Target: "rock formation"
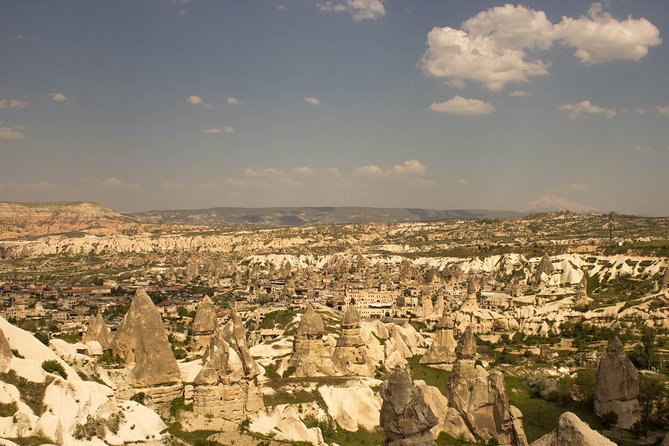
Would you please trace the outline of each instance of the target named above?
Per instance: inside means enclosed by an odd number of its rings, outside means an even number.
[[[660,284],[660,289],[665,290],[669,289],[669,262],[666,267]]]
[[[325,345],[323,339],[325,328],[322,318],[315,310],[313,306],[309,304],[298,326],[294,341],[293,354],[290,363],[295,369],[293,376],[299,377],[310,376],[332,376],[337,374],[337,370]]]
[[[251,357],[247,343],[246,334],[243,323],[238,313],[233,309],[231,313],[230,321],[226,325],[223,331],[226,342],[235,350],[241,361],[243,369],[244,375],[249,378],[256,378],[260,373],[260,368],[253,358]]]
[[[371,358],[367,347],[360,336],[360,315],[355,307],[354,303],[349,303],[344,315],[341,325],[341,332],[332,356],[332,361],[338,369],[340,373],[344,375],[367,376],[374,376],[376,365]]]
[[[540,284],[549,277],[553,273],[554,269],[553,265],[550,259],[547,255],[544,255],[541,260],[534,275],[534,284]]]
[[[89,316],[87,323],[87,330],[84,334],[82,339],[84,344],[94,341],[98,342],[104,351],[105,350],[109,349],[112,339],[110,332],[101,314],[99,313],[95,316]]]
[[[211,337],[218,327],[218,321],[214,304],[210,298],[205,295],[198,307],[195,317],[191,326],[191,347],[192,351],[197,352],[203,351],[209,344]]]
[[[181,377],[179,369],[168,340],[161,316],[148,295],[143,289],[139,288],[110,346],[113,352],[125,361],[128,371],[128,383],[137,393],[144,392],[148,405],[158,407],[170,402],[181,394]]]
[[[385,446],[436,446],[431,429],[439,423],[431,408],[425,401],[422,391],[414,385],[407,370],[399,368],[380,386],[379,392],[383,401],[380,414],[380,425],[386,436]]]
[[[8,367],[13,355],[11,348],[7,339],[4,333],[0,328],[0,372],[5,372]]]
[[[637,398],[639,394],[639,378],[637,370],[626,354],[620,340],[615,335],[609,342],[606,350],[600,359],[596,377],[594,406],[595,412],[600,417],[609,412],[615,412],[618,416],[617,427],[628,429],[636,422],[640,420],[640,406]]]
[[[446,395],[449,401],[449,406],[454,407],[463,418],[476,438],[485,442],[494,439],[500,444],[523,446],[527,443],[522,424],[522,415],[519,410],[509,404],[504,385],[503,373],[496,371],[487,372],[483,367],[475,364],[476,340],[471,325],[466,329],[458,343],[456,350],[457,360],[454,365],[446,390]]]
[[[456,342],[453,335],[455,325],[450,315],[444,314],[442,318],[436,326],[436,335],[434,340],[424,355],[420,359],[420,364],[441,365],[447,365],[451,364],[455,361],[456,357],[455,351],[456,347]]]
[[[243,361],[231,347],[225,339],[225,332],[220,328],[210,338],[210,342],[204,357],[204,365],[194,381],[193,386],[193,412],[202,416],[220,418],[232,421],[242,421],[248,414],[258,412],[263,406],[262,394],[257,382],[257,364],[255,369],[244,366]],[[251,370],[251,375],[247,374],[247,370]]]
[[[541,437],[532,443],[531,446],[615,446],[615,443],[609,440],[598,432],[590,428],[588,424],[579,419],[574,413],[566,412],[560,416],[557,429]]]

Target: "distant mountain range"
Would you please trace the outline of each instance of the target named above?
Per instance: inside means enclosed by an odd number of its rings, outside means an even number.
[[[544,196],[539,199],[528,204],[520,210],[529,213],[536,213],[562,211],[568,211],[585,214],[596,212],[600,212],[595,208],[585,204],[576,203],[555,195],[551,194]]]
[[[522,210],[514,211],[474,209],[444,210],[413,208],[334,207],[279,207],[257,208],[223,207],[188,210],[159,210],[122,214],[110,208],[89,202],[68,202],[34,203],[0,202],[0,238],[13,238],[82,231],[101,234],[128,233],[142,232],[147,230],[146,224],[171,225],[187,225],[221,227],[267,227],[380,222],[391,223],[418,221],[422,222],[455,219],[483,219],[520,217],[528,214],[567,210],[579,213],[596,212],[592,207],[570,202],[552,194],[531,203]]]
[[[268,226],[294,226],[323,224],[380,222],[389,223],[411,221],[432,221],[450,219],[477,219],[517,217],[526,214],[522,212],[473,209],[451,210],[443,210],[408,208],[339,207],[288,207],[254,208],[216,207],[215,208],[191,210],[159,210],[124,214],[138,221],[146,223],[179,224],[218,226],[249,226],[253,227]]]

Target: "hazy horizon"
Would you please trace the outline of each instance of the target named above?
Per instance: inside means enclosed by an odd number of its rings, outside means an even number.
[[[669,52],[662,40],[669,23],[669,4],[663,1],[624,2],[479,1],[340,0],[332,1],[283,0],[251,1],[162,0],[98,2],[4,2],[0,23],[0,50],[4,56],[0,80],[0,201],[93,201],[124,212],[231,207],[343,207],[517,210],[549,193],[605,211],[654,216],[669,215],[669,77]]]

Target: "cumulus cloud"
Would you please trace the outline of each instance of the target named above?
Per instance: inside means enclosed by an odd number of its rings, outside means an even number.
[[[645,145],[637,144],[637,145],[633,147],[633,151],[638,152],[647,152],[653,150],[653,147]]]
[[[12,99],[8,100],[4,99],[0,99],[0,109],[21,109],[27,107],[27,102],[25,102],[18,100]]]
[[[304,101],[308,103],[317,106],[321,105],[321,101],[318,98],[314,97],[306,97]]]
[[[514,90],[509,93],[509,96],[514,97],[528,97],[532,96],[532,93],[527,91],[521,90]]]
[[[465,185],[469,183],[470,182],[466,179],[462,178],[459,178],[455,180],[455,183],[458,185]]]
[[[69,98],[62,93],[49,93],[49,97],[50,96],[52,101],[57,102],[62,102],[66,103],[69,102]]]
[[[140,185],[133,183],[129,183],[123,180],[113,176],[98,180],[95,182],[99,186],[106,189],[116,189],[114,190],[123,189],[138,189]]]
[[[635,19],[631,18],[621,21],[604,12],[601,4],[594,3],[587,16],[578,18],[563,17],[561,22],[554,24],[548,20],[544,12],[517,5],[507,4],[482,11],[464,22],[460,29],[448,27],[435,27],[428,33],[426,51],[418,65],[426,76],[446,79],[451,84],[460,87],[468,80],[480,82],[492,91],[499,91],[509,82],[528,82],[532,77],[548,75],[549,64],[538,58],[538,53],[548,49],[556,43],[576,48],[575,56],[584,64],[594,64],[622,60],[639,60],[647,54],[650,47],[659,45],[661,41],[658,29],[645,18]]]
[[[543,11],[538,11],[519,5],[507,4],[503,6],[494,7],[480,12],[463,23],[462,27],[472,37],[489,37],[499,46],[503,48],[524,49],[547,49],[552,46],[554,37],[553,25],[547,18]]]
[[[299,166],[293,169],[293,173],[300,175],[311,175],[315,173],[315,169],[312,168],[307,166]]]
[[[495,107],[491,104],[477,99],[469,99],[458,96],[455,97],[445,102],[431,104],[430,110],[437,112],[460,115],[482,115],[489,114],[495,111]]]
[[[50,190],[54,188],[54,187],[51,183],[47,181],[29,182],[17,182],[13,181],[5,184],[0,183],[0,190],[5,189],[23,190],[28,191]]]
[[[228,97],[226,101],[227,104],[232,105],[245,105],[246,103],[246,101],[241,100],[235,97]]]
[[[0,126],[0,140],[20,140],[25,138],[26,136],[22,129],[17,127]]]
[[[203,129],[201,132],[205,134],[220,134],[222,131],[222,129],[218,128],[206,128],[208,129]]]
[[[229,126],[225,126],[223,129],[223,132],[227,134],[231,134],[235,133],[235,129],[234,128]]]
[[[384,174],[384,170],[376,165],[366,165],[355,168],[354,175],[361,176],[380,176]]]
[[[202,97],[193,95],[186,98],[187,102],[192,105],[199,106],[206,109],[213,109],[213,106],[203,99]]]
[[[565,17],[555,28],[556,37],[566,45],[576,48],[575,55],[583,64],[597,64],[620,60],[639,60],[647,55],[650,47],[660,45],[662,41],[658,28],[645,18],[634,19],[630,17],[622,21],[613,18],[610,13],[605,12],[601,3],[593,3],[587,15],[576,19]]]
[[[615,108],[604,108],[593,104],[588,100],[584,100],[577,103],[560,105],[559,109],[566,112],[569,119],[578,119],[586,116],[587,115],[602,115],[609,119],[613,118],[618,114]]]
[[[322,11],[339,13],[346,12],[350,14],[355,21],[374,20],[384,16],[385,14],[385,9],[383,0],[347,0],[340,2],[332,1],[328,0],[323,3],[317,3],[318,8]]]
[[[400,164],[397,164],[385,170],[377,165],[372,164],[360,166],[353,171],[353,176],[362,177],[360,176],[377,177],[395,175],[412,176],[419,175],[423,175],[427,170],[426,166],[417,160],[407,160]]]
[[[423,174],[426,170],[426,166],[419,161],[415,160],[408,160],[401,164],[395,165],[390,169],[390,173],[405,174]]]

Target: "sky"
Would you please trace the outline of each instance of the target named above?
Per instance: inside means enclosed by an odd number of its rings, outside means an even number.
[[[648,215],[669,215],[669,41],[669,3],[665,0],[553,1],[506,2],[474,0],[0,0],[0,201],[95,201],[122,211],[199,208],[219,206],[348,206],[517,209],[549,193],[602,210]]]

